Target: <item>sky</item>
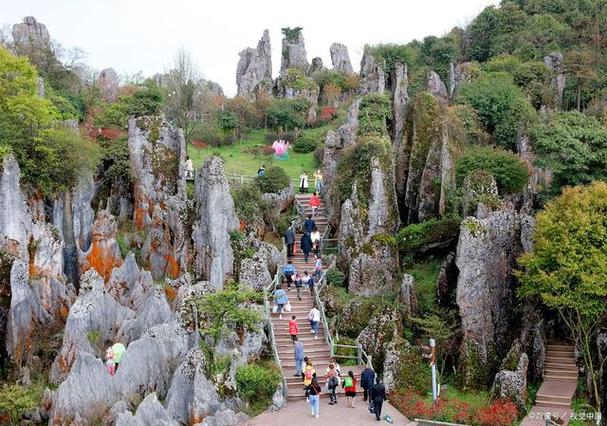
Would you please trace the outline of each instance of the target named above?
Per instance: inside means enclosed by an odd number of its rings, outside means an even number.
[[[167,70],[178,49],[182,47],[190,52],[204,78],[220,83],[226,94],[232,96],[236,93],[235,73],[240,51],[247,47],[255,47],[264,29],[269,29],[272,47],[272,58],[275,78],[280,67],[282,27],[302,26],[309,61],[316,56],[321,56],[326,67],[331,65],[329,47],[334,41],[348,45],[354,71],[359,70],[364,44],[404,43],[430,35],[443,35],[456,25],[465,27],[486,5],[499,4],[499,0],[306,0],[302,1],[190,0],[0,0],[0,24],[13,24],[21,21],[24,16],[33,15],[48,28],[52,38],[67,48],[76,47],[87,53],[86,61],[89,66],[98,70],[112,66],[120,75],[142,72],[146,77]]]

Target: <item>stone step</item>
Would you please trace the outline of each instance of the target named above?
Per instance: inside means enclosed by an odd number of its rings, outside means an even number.
[[[314,366],[318,369],[322,369],[323,371],[327,368],[331,361],[330,355],[324,355],[326,356],[319,357],[313,358],[315,357],[308,357],[312,361]],[[281,363],[283,367],[295,367],[295,361],[292,356],[289,358],[281,359]]]
[[[570,377],[577,377],[578,375],[578,370],[576,369],[571,370],[569,369],[561,369],[545,368],[544,371],[544,375],[547,376],[554,375],[558,375]]]
[[[566,402],[562,402],[541,398],[536,398],[536,400],[535,405],[541,407],[545,407],[564,408],[570,408],[570,403]]]
[[[330,355],[330,352],[326,344],[322,345],[316,346],[311,346],[305,347],[305,344],[304,349],[305,355],[312,358],[320,356],[324,356],[326,354]],[[293,346],[287,343],[288,346],[278,347],[277,348],[278,353],[281,358],[284,356],[292,356],[294,351]]]
[[[549,379],[554,380],[576,380],[577,376],[555,373],[544,374],[544,379],[547,380]]]
[[[567,351],[552,349],[548,349],[546,352],[546,357],[556,357],[569,358],[573,358],[573,351]]]
[[[570,365],[576,365],[576,364],[573,358],[559,357],[551,356],[545,358],[545,363],[553,363]]]
[[[562,343],[549,343],[545,346],[547,350],[551,349],[560,350],[564,350],[573,352],[574,348],[574,346],[568,344]]]
[[[570,404],[572,400],[572,397],[570,397],[559,395],[544,394],[540,392],[538,392],[536,396],[536,399],[541,399],[547,401],[563,402],[564,403]]]
[[[548,361],[544,363],[544,368],[550,370],[558,370],[571,371],[576,373],[578,372],[578,368],[576,364],[572,362],[568,363],[558,362]]]

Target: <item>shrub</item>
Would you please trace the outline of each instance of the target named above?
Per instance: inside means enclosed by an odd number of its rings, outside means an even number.
[[[317,142],[314,138],[307,136],[300,136],[293,145],[293,150],[298,153],[309,153],[314,151],[317,147]]]
[[[414,62],[416,55],[412,47],[408,45],[385,44],[381,44],[373,47],[365,46],[365,50],[369,49],[370,52],[379,64],[381,64],[384,71],[388,73],[393,69],[396,62],[400,62],[403,64],[410,64]]]
[[[492,403],[491,406],[479,408],[473,421],[480,426],[509,426],[515,423],[518,417],[518,410],[513,402],[506,400],[499,400]]]
[[[273,364],[257,364],[249,364],[238,367],[236,371],[236,388],[239,396],[250,403],[251,411],[256,414],[266,408],[269,404],[274,393],[281,380],[281,374],[278,368]]]
[[[250,223],[254,223],[263,220],[263,205],[262,194],[257,184],[249,184],[232,189],[231,193],[234,203],[236,213],[239,218]]]
[[[456,176],[458,185],[462,186],[465,177],[474,172],[483,171],[490,173],[495,179],[500,193],[505,194],[509,194],[518,192],[524,189],[528,181],[529,175],[528,169],[524,162],[518,158],[515,154],[499,149],[486,147],[475,147],[467,150],[457,161],[456,166]]]
[[[284,169],[278,166],[272,166],[267,168],[264,176],[258,176],[256,179],[260,189],[264,193],[277,193],[290,185],[290,179]]]
[[[318,120],[322,122],[329,122],[336,118],[337,116],[337,109],[333,106],[325,106],[321,108],[320,113],[318,117]]]
[[[515,148],[517,132],[521,124],[531,120],[534,115],[534,110],[519,87],[514,82],[512,76],[502,72],[484,73],[478,78],[464,85],[460,90],[460,100],[471,105],[476,111],[483,126],[493,137],[496,143],[505,148]]]
[[[327,271],[326,276],[327,284],[330,285],[340,287],[344,287],[345,281],[345,275],[343,272],[336,268],[332,268]]]
[[[297,68],[289,68],[286,72],[282,78],[285,86],[299,90],[314,90],[317,86],[314,80],[309,77],[301,70]]]
[[[0,390],[0,414],[7,413],[11,420],[10,424],[19,424],[20,418],[23,412],[34,409],[38,406],[41,396],[39,389],[24,387],[16,384],[9,386],[5,384]]]
[[[390,113],[390,98],[385,94],[376,94],[378,93],[365,95],[362,99],[358,115],[359,121],[357,135],[372,135],[383,136],[386,132],[386,120]]]
[[[439,219],[432,219],[416,224],[412,224],[400,229],[397,235],[397,239],[400,251],[405,255],[413,254],[414,255],[422,254],[433,250],[445,248],[452,244],[457,238],[459,232],[460,218],[454,217],[447,217]]]
[[[304,127],[306,123],[307,113],[311,103],[305,99],[279,99],[271,101],[266,109],[266,117],[269,125],[276,129],[291,130]]]

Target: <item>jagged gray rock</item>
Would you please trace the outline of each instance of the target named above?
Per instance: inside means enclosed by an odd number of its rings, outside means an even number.
[[[237,67],[236,75],[237,95],[247,97],[253,95],[260,90],[270,91],[272,80],[271,45],[268,30],[264,30],[262,37],[259,41],[256,49],[250,48],[245,49],[239,53],[240,58]]]
[[[48,30],[45,25],[37,21],[35,17],[31,16],[24,17],[22,23],[14,24],[12,30],[13,41],[17,50],[20,54],[32,52],[43,49],[50,49],[50,35]]]
[[[289,69],[299,69],[305,73],[307,73],[309,67],[303,34],[302,34],[301,30],[292,36],[284,36],[282,41],[281,70],[281,74],[283,74]]]
[[[519,339],[523,346],[525,352],[528,356],[529,360],[529,375],[532,380],[538,382],[543,379],[546,354],[546,349],[545,345],[546,341],[545,324],[542,309],[536,301],[526,300],[524,305],[521,323],[522,327]]]
[[[144,332],[159,324],[168,323],[174,317],[170,306],[166,298],[164,290],[159,287],[155,287],[150,291],[144,304],[138,312],[136,318],[132,319],[126,319],[122,324],[117,334],[116,339],[122,342],[131,342],[143,335]]]
[[[415,279],[412,275],[408,274],[403,274],[400,287],[399,298],[400,303],[404,306],[404,313],[409,317],[416,315],[419,309],[418,300],[417,295],[415,289]]]
[[[500,366],[500,370],[495,376],[491,392],[492,398],[499,399],[509,399],[513,401],[517,407],[521,415],[527,412],[526,406],[527,392],[527,383],[528,355],[523,351],[522,344],[517,339],[513,344],[506,357]]]
[[[367,354],[371,356],[375,365],[382,366],[385,359],[386,346],[397,338],[400,332],[399,327],[398,313],[395,308],[385,308],[381,313],[370,318],[368,325],[359,335],[356,340]]]
[[[20,169],[18,164],[13,155],[9,154],[4,157],[2,168],[2,176],[0,182],[0,236],[2,239],[1,244],[2,250],[26,260],[28,255],[27,248],[32,229],[32,218],[20,185]]]
[[[459,63],[455,64],[451,61],[449,71],[449,96],[452,100],[457,95],[461,86],[471,80],[473,71],[473,67],[472,63],[468,62]]]
[[[434,71],[429,71],[427,79],[427,87],[428,91],[441,101],[448,102],[449,94],[445,85],[438,74]]]
[[[553,105],[548,106],[560,111],[562,106],[563,95],[566,83],[564,64],[564,55],[560,52],[552,52],[544,57],[544,64],[553,74],[551,82],[551,88],[554,93],[552,101]]]
[[[308,74],[312,75],[314,73],[322,70],[326,68],[324,67],[323,63],[322,58],[318,57],[313,57],[311,63],[310,68]]]
[[[73,235],[76,243],[81,250],[85,251],[89,249],[91,243],[93,224],[95,217],[91,204],[96,192],[96,186],[92,175],[86,175],[80,179],[73,191],[73,195],[69,197],[72,215]]]
[[[63,341],[61,350],[55,359],[51,368],[50,382],[57,384],[63,381],[69,375],[74,363],[81,352],[99,356],[105,355],[105,347],[114,343],[120,327],[124,321],[134,318],[135,314],[132,310],[121,305],[105,290],[103,278],[93,269],[85,273],[81,278],[80,294],[75,302],[70,308],[63,335]]]
[[[195,177],[197,212],[197,219],[193,232],[194,248],[196,256],[195,263],[196,275],[208,281],[213,289],[221,289],[226,276],[232,273],[234,256],[230,241],[230,233],[238,229],[239,222],[234,210],[234,206],[227,181],[224,175],[224,167],[223,162],[219,157],[213,156],[207,160],[201,169],[197,172]]]
[[[113,68],[106,68],[100,72],[97,78],[96,84],[100,91],[101,95],[104,100],[108,102],[115,102],[118,96],[119,84],[118,75]]]
[[[336,70],[351,74],[353,73],[353,69],[351,64],[349,55],[347,47],[343,44],[339,43],[333,43],[330,47],[330,54],[333,68]]]
[[[232,409],[229,409],[219,412],[213,416],[210,416],[204,419],[204,421],[200,426],[235,426],[245,424],[249,418],[245,413],[241,412],[236,413]]]
[[[509,346],[508,338],[512,320],[513,296],[513,269],[517,255],[521,252],[520,239],[520,224],[521,216],[510,206],[506,206],[501,210],[488,213],[487,218],[479,219],[470,217],[462,221],[457,249],[456,264],[459,270],[456,299],[462,323],[463,337],[461,351],[463,381],[468,385],[487,383],[495,373],[498,360],[504,348]]]
[[[186,154],[185,139],[181,130],[171,125],[162,117],[141,117],[129,120],[129,156],[135,180],[134,189],[134,224],[136,229],[148,231],[142,254],[144,265],[148,267],[155,279],[165,276],[176,278],[187,270],[189,250],[189,239],[187,235],[186,224],[190,207],[187,200],[185,174],[185,160]]]
[[[348,110],[348,116],[346,121],[343,125],[339,127],[337,131],[329,130],[325,140],[325,147],[323,155],[323,175],[326,185],[333,180],[336,174],[337,164],[341,151],[348,146],[352,145],[355,141],[356,134],[358,127],[358,116],[361,100],[361,98],[357,98],[350,106]]]
[[[452,291],[456,288],[458,275],[459,272],[455,263],[455,252],[450,252],[446,257],[442,265],[437,278],[436,289],[436,299],[438,304],[442,306],[446,305],[450,302],[449,298]]]
[[[369,93],[383,93],[385,89],[386,79],[385,73],[380,64],[379,65],[371,52],[371,48],[369,46],[365,46],[363,56],[361,62],[361,68],[360,75],[362,79],[360,89],[362,94]]]
[[[397,153],[403,143],[403,135],[406,116],[406,110],[409,103],[407,65],[400,62],[396,62],[394,68],[390,74],[390,84],[392,92],[393,129],[392,138],[395,148]],[[404,164],[401,164],[397,161],[395,165],[396,169],[404,167]]]
[[[137,408],[135,415],[128,411],[123,412],[118,415],[116,426],[179,426],[179,423],[172,419],[167,411],[159,401],[155,391],[146,396],[139,406]]]
[[[119,267],[122,263],[122,258],[119,246],[116,240],[117,226],[115,219],[107,210],[101,210],[98,214],[93,224],[92,233],[92,242],[88,250],[84,251],[80,249],[78,250],[79,266],[80,271],[83,273],[91,269],[95,269],[102,277],[106,281],[108,280],[114,267]]]
[[[148,295],[148,291],[153,287],[153,279],[149,271],[141,270],[137,264],[135,254],[131,252],[127,256],[121,266],[113,269],[110,277],[106,285],[107,292],[122,305],[131,309],[137,311],[143,306]]]

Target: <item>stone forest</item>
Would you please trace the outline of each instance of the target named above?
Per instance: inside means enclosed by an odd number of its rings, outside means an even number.
[[[282,27],[283,40],[270,40],[270,31],[259,28],[261,38],[235,54],[237,96],[227,97],[219,84],[201,77],[188,50],[179,50],[167,72],[121,77],[113,68],[95,70],[52,38],[46,25],[30,15],[0,31],[0,419],[2,425],[266,425],[465,424],[482,426],[607,424],[607,150],[607,2],[600,0],[506,0],[484,9],[465,26],[403,44],[365,45],[360,67],[352,63],[347,45],[327,40],[331,65],[307,54],[304,27]],[[280,41],[280,73],[273,73],[271,45]]]

